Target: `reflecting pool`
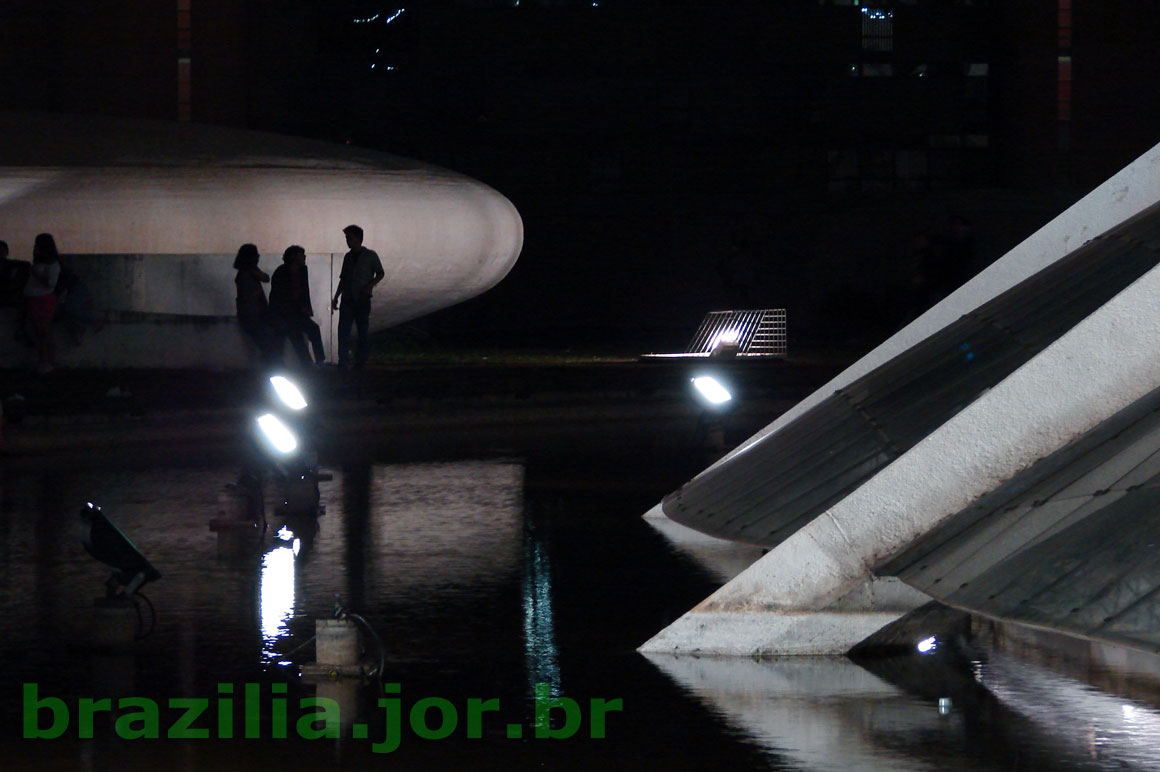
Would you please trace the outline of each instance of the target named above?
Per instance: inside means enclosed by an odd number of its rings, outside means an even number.
[[[639,516],[694,471],[678,447],[661,457],[621,443],[605,447],[589,438],[551,453],[505,448],[471,458],[325,464],[317,533],[272,526],[258,546],[242,555],[221,557],[208,524],[221,510],[221,492],[239,473],[225,458],[180,465],[123,467],[107,457],[63,468],[5,469],[0,490],[0,645],[3,651],[4,770],[184,770],[428,769],[1043,770],[1160,769],[1160,714],[1153,705],[1101,693],[1075,680],[965,642],[956,650],[861,666],[844,659],[736,660],[642,657],[634,649],[758,553],[698,555],[696,546],[676,546]],[[139,607],[147,637],[125,650],[100,646],[93,641],[94,605],[110,572],[80,547],[78,509],[86,501],[98,503],[163,575],[144,589],[151,605]],[[313,661],[315,620],[331,618],[339,606],[363,619],[375,634],[363,636],[364,662],[384,662],[382,677],[304,683],[296,669]],[[185,708],[170,707],[172,699],[206,703],[191,727],[207,736],[166,737]],[[331,704],[341,715],[337,738],[325,738],[325,722],[310,717]],[[100,708],[105,700],[127,700],[118,714]]]

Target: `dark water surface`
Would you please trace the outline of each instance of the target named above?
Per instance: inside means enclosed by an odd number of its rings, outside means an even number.
[[[1148,705],[1106,695],[1056,674],[993,654],[909,658],[866,669],[843,659],[801,659],[774,662],[644,658],[634,648],[718,586],[713,576],[639,517],[700,463],[680,448],[594,442],[590,438],[549,451],[496,450],[474,458],[325,465],[334,478],[321,485],[326,512],[313,544],[294,549],[271,534],[255,555],[219,559],[207,522],[217,514],[219,492],[238,472],[225,458],[127,467],[105,457],[63,468],[5,470],[0,495],[0,569],[3,745],[0,769],[154,770],[477,769],[1111,770],[1160,768],[1160,713]],[[156,610],[156,630],[130,653],[101,652],[90,644],[94,600],[108,573],[79,546],[77,510],[86,500],[100,504],[165,576],[145,590]],[[388,724],[378,684],[316,687],[299,682],[295,666],[312,661],[314,620],[331,615],[337,599],[364,618],[383,641],[386,681],[398,684],[403,714],[400,747],[388,754],[373,752]],[[96,715],[92,739],[78,739],[80,700],[109,696],[147,698],[160,705],[160,739],[126,740],[105,714]],[[368,726],[366,740],[346,725],[343,739],[298,739],[299,698],[317,694],[343,698],[344,720]],[[33,683],[39,696],[61,699],[71,721],[58,739],[22,739],[22,685]],[[211,709],[197,723],[211,738],[163,739],[176,714],[165,706],[179,697],[209,698]],[[572,737],[535,737],[535,685],[578,706],[571,728],[564,708],[553,709],[543,730]],[[424,739],[407,724],[407,712],[426,697],[425,726],[437,729],[450,709],[459,721],[446,739]],[[245,683],[259,693],[259,739],[242,738]],[[484,713],[480,738],[468,738],[467,707],[469,699],[498,700],[499,709]],[[603,737],[593,737],[592,701],[613,701]],[[235,720],[219,728],[223,683],[233,689]],[[279,685],[286,685],[288,739],[277,738]],[[35,715],[41,732],[54,723],[51,708]],[[368,659],[377,659],[379,647],[367,640]]]

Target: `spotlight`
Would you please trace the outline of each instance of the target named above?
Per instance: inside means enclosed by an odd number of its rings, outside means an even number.
[[[80,517],[89,526],[82,534],[82,541],[89,554],[99,561],[115,569],[106,586],[109,596],[122,595],[130,596],[139,591],[146,583],[161,578],[161,574],[156,570],[123,533],[98,507],[90,502],[85,504],[80,511]]]
[[[289,379],[281,375],[270,376],[269,382],[281,403],[293,411],[301,411],[307,407],[307,402],[300,389]]]
[[[929,653],[937,650],[938,644],[937,637],[931,636],[917,643],[916,648],[919,653]]]
[[[709,347],[709,357],[715,359],[724,359],[736,357],[740,349],[739,336],[738,330],[734,329],[728,329],[719,333],[711,343]]]
[[[264,465],[268,464],[281,491],[280,516],[308,516],[316,518],[320,511],[320,495],[318,483],[322,477],[317,470],[317,456],[311,446],[312,420],[307,399],[298,385],[284,375],[276,374],[267,376],[261,403],[253,415],[256,427],[254,433]]]
[[[288,456],[298,448],[299,443],[291,429],[276,416],[271,413],[266,413],[256,419],[257,424],[269,446],[284,456]]]
[[[302,391],[296,383],[283,375],[275,374],[267,378],[267,387],[262,406],[255,418],[260,429],[259,435],[267,452],[273,450],[278,461],[286,461],[302,448],[309,433],[308,403]]]
[[[701,399],[714,407],[720,407],[731,401],[732,395],[728,389],[712,376],[705,375],[692,378],[691,381]]]

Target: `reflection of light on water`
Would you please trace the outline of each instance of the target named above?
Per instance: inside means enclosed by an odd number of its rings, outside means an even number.
[[[394,597],[426,597],[434,599],[469,588],[472,593],[485,593],[518,571],[522,561],[523,499],[523,463],[508,461],[469,461],[449,463],[378,465],[372,466],[369,510],[371,543],[367,549],[369,581]]]
[[[259,599],[264,662],[286,665],[291,663],[282,660],[280,655],[274,648],[275,642],[289,634],[287,623],[293,613],[295,596],[295,553],[293,549],[280,547],[270,551],[263,556]]]
[[[1097,757],[1122,768],[1160,770],[1160,712],[1150,707],[1127,703],[1123,699],[1068,677],[1024,661],[995,655],[984,670],[982,682],[990,692],[1002,702],[1053,734],[1058,734],[1060,727],[1075,727],[1082,716],[1082,732],[1073,731],[1067,738],[1075,751],[1084,756]]]
[[[283,542],[289,542],[293,553],[296,557],[300,552],[301,546],[301,542],[289,528],[282,526],[275,536]]]
[[[921,737],[928,742],[940,732],[954,732],[958,722],[953,712],[945,717],[930,709],[930,702],[910,699],[902,691],[844,658],[787,657],[773,660],[679,656],[652,654],[645,657],[686,689],[701,698],[714,711],[778,760],[777,767],[810,770],[890,770],[894,772],[924,772],[947,767],[930,766],[922,759],[907,758],[907,738]]]
[[[550,563],[546,548],[542,540],[529,533],[525,543],[525,572],[523,582],[523,597],[525,650],[529,677],[533,686],[538,683],[547,683],[551,685],[551,695],[559,695],[561,691],[561,679],[551,597],[552,588]]]

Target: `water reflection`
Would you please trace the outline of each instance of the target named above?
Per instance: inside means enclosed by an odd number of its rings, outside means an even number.
[[[910,699],[900,690],[846,659],[797,657],[766,661],[737,658],[708,659],[649,655],[648,660],[739,728],[769,753],[804,770],[924,770],[934,768],[915,763],[872,740],[883,729],[901,734],[921,732],[938,723],[938,712]]]
[[[178,695],[224,679],[253,677],[253,667],[291,664],[286,655],[312,636],[314,618],[331,616],[337,599],[382,630],[393,630],[395,661],[444,657],[449,647],[467,645],[462,636],[437,635],[422,619],[432,611],[471,602],[485,608],[491,597],[519,579],[522,567],[522,463],[499,460],[421,464],[379,465],[330,470],[333,478],[320,485],[325,508],[313,549],[296,551],[297,535],[284,542],[272,531],[252,556],[220,560],[208,522],[219,514],[219,490],[237,476],[232,468],[51,472],[6,477],[0,489],[4,514],[0,526],[0,598],[7,615],[0,628],[4,650],[27,652],[8,673],[15,678],[49,678],[83,694],[86,670],[60,649],[74,641],[82,646],[91,624],[93,599],[102,595],[107,570],[84,552],[79,540],[78,506],[90,500],[103,506],[164,576],[148,590],[158,614],[158,628],[149,645],[175,653],[183,668],[195,668],[190,678],[160,662],[142,664],[159,688]],[[272,491],[265,505],[270,512],[278,504]]]
[[[373,513],[370,537],[366,544],[370,575],[376,587],[401,596],[447,591],[451,588],[485,588],[507,580],[510,572],[519,571],[523,525],[523,464],[515,461],[471,461],[467,462],[372,466],[368,510]]]
[[[552,592],[552,570],[547,546],[534,517],[530,515],[525,529],[524,546],[524,576],[522,585],[525,646],[529,681],[529,693],[533,692],[536,684],[547,683],[553,696],[561,695],[562,683],[554,619]]]
[[[287,666],[294,663],[283,658],[275,649],[276,642],[290,633],[288,623],[293,616],[295,605],[295,559],[298,551],[289,546],[278,546],[263,554],[259,595],[260,622],[263,641],[263,662]]]
[[[326,506],[312,550],[294,551],[270,532],[263,547],[240,559],[220,560],[207,522],[217,514],[219,488],[237,477],[232,467],[95,472],[72,469],[4,476],[0,494],[0,654],[4,654],[3,717],[9,733],[20,728],[19,683],[38,682],[42,693],[70,700],[123,693],[158,699],[216,696],[219,683],[286,682],[306,696],[317,687],[294,684],[285,663],[310,661],[315,619],[332,616],[337,596],[383,637],[388,680],[400,682],[406,699],[441,697],[460,707],[470,698],[500,698],[504,710],[482,739],[410,743],[386,760],[346,735],[342,743],[211,741],[165,745],[167,763],[192,770],[366,768],[395,764],[399,769],[664,769],[725,767],[734,770],[1153,769],[1160,754],[1160,714],[1145,703],[1114,698],[1043,670],[987,652],[964,662],[942,659],[950,644],[929,655],[862,667],[843,659],[769,661],[639,657],[634,646],[710,592],[724,563],[690,563],[691,545],[675,549],[638,516],[661,492],[626,484],[630,462],[579,465],[570,457],[556,461],[500,459],[422,464],[371,464],[331,468],[319,491]],[[106,509],[165,576],[148,590],[159,614],[157,631],[125,657],[94,657],[85,642],[94,598],[102,594],[107,571],[84,553],[72,530],[79,503],[91,499]],[[504,722],[532,719],[531,685],[538,681],[585,706],[590,698],[624,698],[624,711],[610,718],[607,740],[508,741]],[[21,741],[0,745],[4,769],[155,769],[161,745]],[[342,719],[382,726],[372,687],[350,682],[326,682],[316,692],[343,704]]]
[[[1071,726],[1078,730],[1066,736],[1072,753],[1111,765],[1121,764],[1110,768],[1160,769],[1160,712],[1155,707],[1128,701],[1052,671],[997,652],[979,670],[979,680],[1004,706],[1026,718],[1039,733],[1047,734],[1061,726]]]
[[[995,652],[986,652],[984,659],[971,662],[954,653],[854,663],[844,658],[788,658],[775,660],[717,659],[649,655],[653,664],[749,736],[775,758],[805,770],[937,770],[946,768],[1068,770],[1160,770],[1160,714],[1155,709],[1103,693],[1072,679]]]

